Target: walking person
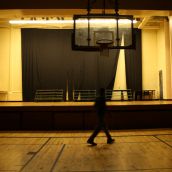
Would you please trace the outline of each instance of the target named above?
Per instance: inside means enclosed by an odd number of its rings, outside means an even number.
[[[95,146],[98,144],[94,142],[95,137],[96,137],[101,130],[102,129],[103,129],[106,135],[107,139],[107,144],[112,144],[114,141],[111,136],[106,126],[104,118],[105,118],[106,105],[105,94],[105,89],[103,88],[100,89],[99,97],[96,99],[95,106],[98,119],[98,124],[96,128],[92,134],[87,141],[87,143],[92,145]]]

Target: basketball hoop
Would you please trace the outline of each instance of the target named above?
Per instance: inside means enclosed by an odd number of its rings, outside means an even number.
[[[110,57],[109,56],[109,48],[113,46],[113,41],[109,39],[99,39],[101,40],[97,40],[96,43],[98,46],[99,44],[100,52],[100,56]]]
[[[134,49],[135,47],[134,26],[134,20],[133,15],[121,15],[117,12],[119,11],[118,6],[118,0],[102,0],[103,4],[102,5],[102,13],[91,13],[92,8],[93,10],[93,4],[97,1],[95,0],[88,0],[87,9],[87,14],[85,15],[81,14],[83,15],[78,14],[73,16],[74,24],[73,22],[72,43],[72,49],[74,50],[85,51],[97,51],[102,50],[101,56],[106,50],[113,49]],[[108,14],[105,13],[106,9],[106,2],[110,3],[111,7],[114,7],[115,13],[113,14],[110,13]],[[127,40],[125,44],[121,45],[121,38],[123,34],[124,36]],[[103,40],[103,43],[101,39],[109,39],[107,40]],[[96,40],[101,40],[99,44],[99,41]]]

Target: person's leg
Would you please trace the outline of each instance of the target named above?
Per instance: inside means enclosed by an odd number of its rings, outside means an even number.
[[[102,127],[105,133],[107,138],[110,139],[111,139],[111,136],[105,124],[104,123],[103,127]]]
[[[94,131],[87,141],[87,143],[94,145],[98,145],[94,142],[95,137],[97,136],[101,129],[101,125],[99,124]]]
[[[112,138],[108,130],[104,121],[102,121],[102,127],[105,133],[107,138],[107,143],[109,144],[111,144],[116,140],[112,139]]]

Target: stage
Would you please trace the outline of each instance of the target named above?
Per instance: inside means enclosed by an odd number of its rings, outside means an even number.
[[[94,107],[94,102],[0,102],[0,129],[3,130],[85,130],[94,129],[96,122],[96,115]],[[115,130],[122,129],[136,129],[143,128],[141,129],[152,128],[172,128],[172,100],[165,101],[155,100],[153,101],[117,101],[107,102],[107,106],[106,119],[108,127]]]

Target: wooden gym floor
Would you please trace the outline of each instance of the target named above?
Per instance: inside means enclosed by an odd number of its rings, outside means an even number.
[[[154,130],[131,130],[111,131],[111,133],[116,142],[111,145],[106,145],[106,138],[103,132],[99,134],[95,141],[99,144],[93,147],[86,144],[86,142],[92,131],[60,132],[18,132],[0,132],[0,172],[42,172],[115,172],[172,172],[172,129],[156,129]]]

